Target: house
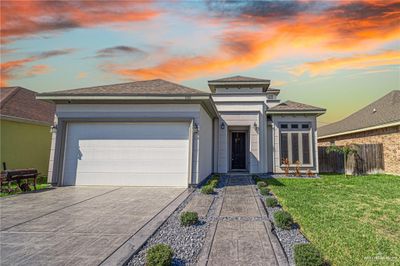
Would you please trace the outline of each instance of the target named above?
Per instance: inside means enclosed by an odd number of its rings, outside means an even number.
[[[394,90],[383,97],[345,118],[337,122],[324,126],[319,129],[319,134],[318,141],[320,145],[329,145],[333,144],[338,145],[363,144],[373,144],[382,143],[383,145],[385,170],[387,173],[400,174],[400,90]]]
[[[198,184],[212,173],[244,172],[253,173],[284,173],[283,158],[288,158],[293,169],[300,160],[302,172],[311,171],[318,174],[316,117],[324,113],[324,109],[290,101],[281,103],[278,97],[280,90],[270,88],[270,80],[237,76],[208,81],[211,93],[200,91],[160,79],[53,92],[40,94],[38,98],[56,103],[56,114],[49,171],[49,182],[59,185],[119,185],[142,186],[189,186]]]
[[[23,168],[36,168],[42,175],[47,175],[48,171],[48,164],[50,153],[51,138],[50,127],[53,123],[55,108],[54,104],[47,102],[36,100],[36,93],[21,87],[2,87],[0,90],[0,116],[1,156],[0,161],[4,170],[4,164],[8,169]]]

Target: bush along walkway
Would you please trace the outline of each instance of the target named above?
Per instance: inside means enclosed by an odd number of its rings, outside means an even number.
[[[223,182],[220,177],[215,175],[202,187],[207,186],[207,190],[202,192],[202,188],[196,188],[193,192],[173,213],[133,256],[128,265],[190,265],[196,263],[203,246],[211,221],[213,221],[216,211],[216,203],[222,195],[223,187]]]
[[[216,214],[213,218],[206,238],[204,246],[197,264],[204,265],[287,265],[287,259],[278,240],[271,232],[271,225],[253,184],[249,176],[229,176],[222,179],[225,186],[221,196],[215,201],[216,209]]]
[[[272,231],[278,238],[287,256],[290,265],[303,266],[317,266],[328,265],[328,263],[324,261],[320,253],[305,237],[301,232],[299,226],[293,220],[292,216],[287,211],[283,210],[277,199],[269,189],[268,184],[268,178],[264,179],[254,175],[253,180],[257,186],[257,193],[264,204],[268,214],[269,219],[273,226]]]

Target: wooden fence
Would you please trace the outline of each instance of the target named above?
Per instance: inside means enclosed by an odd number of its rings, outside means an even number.
[[[356,152],[348,155],[347,159],[346,168],[346,173],[356,175],[360,174],[379,173],[384,171],[383,144],[363,144],[361,145],[352,145],[352,147]],[[344,173],[344,155],[337,152],[332,152],[328,154],[325,150],[329,147],[318,147],[319,167],[320,173]]]

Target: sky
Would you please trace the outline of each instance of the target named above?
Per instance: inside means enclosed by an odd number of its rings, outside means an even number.
[[[319,125],[324,125],[341,119],[395,89],[400,89],[400,1],[383,0],[343,1],[311,1],[307,0],[279,1],[84,1],[2,1],[1,2],[1,86],[20,86],[39,92],[44,92],[142,80],[160,78],[208,92],[207,80],[237,75],[271,79],[271,87],[281,89],[280,99],[302,102],[327,109],[327,113],[319,118]]]

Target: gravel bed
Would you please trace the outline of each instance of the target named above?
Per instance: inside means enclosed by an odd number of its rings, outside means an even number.
[[[290,230],[281,229],[275,226],[273,227],[273,231],[278,238],[286,254],[290,265],[295,265],[294,258],[294,247],[296,244],[307,243],[309,242],[301,232],[298,225],[294,224]],[[277,211],[283,210],[279,204],[278,207],[266,207],[267,212],[269,220],[275,225],[273,214]],[[257,193],[264,203],[266,197],[269,197],[275,197],[271,193],[267,196],[260,195],[258,188]]]
[[[185,227],[180,225],[180,213],[190,201],[195,194],[201,193],[200,189],[196,189],[173,213],[164,223],[147,241],[143,246],[132,258],[128,264],[129,266],[138,265],[145,265],[146,261],[146,251],[155,244],[162,243],[170,245],[174,251],[173,264],[171,264],[176,266],[185,265],[190,265],[195,264],[197,260],[204,243],[205,238],[210,225],[210,221],[214,220],[216,206],[215,202],[218,197],[221,197],[222,185],[215,189],[215,193],[212,195],[214,198],[206,218],[200,219],[197,225]],[[222,177],[220,180],[220,184],[226,181]]]

